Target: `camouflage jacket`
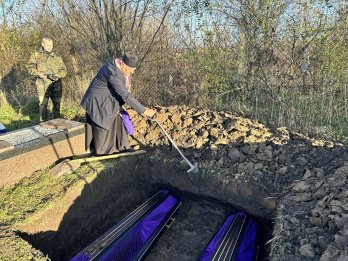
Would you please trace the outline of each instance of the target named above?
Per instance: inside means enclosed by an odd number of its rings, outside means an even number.
[[[53,75],[57,78],[61,78],[65,77],[67,73],[67,69],[61,57],[54,52],[48,53],[41,48],[39,51],[35,51],[31,56],[29,62],[26,67],[29,73],[34,76],[38,76],[41,72],[46,76],[44,79],[37,77],[37,81],[36,84],[43,84],[47,86],[51,84],[54,81],[47,76]]]

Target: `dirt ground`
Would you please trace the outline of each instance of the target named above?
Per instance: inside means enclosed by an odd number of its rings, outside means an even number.
[[[196,260],[200,255],[227,216],[238,210],[232,205],[203,195],[188,193],[175,186],[185,177],[179,172],[172,172],[165,169],[160,171],[141,156],[137,158],[125,159],[106,163],[101,171],[96,175],[87,176],[84,181],[80,181],[67,191],[63,197],[52,202],[45,208],[35,213],[21,223],[16,225],[17,234],[30,243],[34,248],[39,249],[52,260],[67,260],[93,242],[109,228],[128,214],[161,188],[168,187],[177,193],[183,201],[178,211],[173,224],[169,229],[165,230],[155,247],[150,253],[146,260]],[[260,230],[271,232],[272,226],[267,227],[261,218]],[[159,178],[164,175],[171,176],[172,180],[165,185]],[[270,234],[265,235],[262,239],[264,244],[269,238]],[[138,169],[137,173],[130,171],[134,168]],[[206,185],[201,185],[204,189]]]
[[[319,140],[301,134],[291,133],[285,128],[271,129],[260,123],[225,112],[215,112],[184,107],[173,106],[167,108],[157,107],[159,121],[170,134],[190,160],[199,164],[200,172],[193,182],[186,173],[188,167],[154,123],[150,123],[130,112],[136,129],[133,142],[141,144],[149,152],[143,157],[112,161],[103,166],[102,170],[88,168],[78,170],[78,178],[62,189],[64,193],[59,197],[51,197],[47,204],[10,219],[11,210],[2,217],[7,232],[20,228],[21,233],[26,232],[30,235],[21,235],[35,247],[54,258],[71,256],[90,243],[121,217],[127,214],[160,187],[165,185],[179,190],[186,195],[191,194],[201,196],[201,202],[188,198],[178,212],[176,222],[163,234],[146,260],[170,260],[178,253],[180,260],[195,260],[200,250],[207,243],[225,215],[234,208],[244,210],[259,219],[261,223],[265,220],[272,220],[272,226],[263,226],[267,235],[267,228],[272,230],[268,244],[262,243],[268,260],[293,260],[348,261],[348,147],[336,142]],[[69,191],[76,189],[77,183],[92,174],[96,176],[90,181],[82,185],[71,205],[65,204],[64,214],[58,217],[55,223],[58,230],[51,232],[52,224],[36,222],[50,210],[54,209]],[[2,193],[4,199],[9,198],[12,193],[24,188],[30,191],[35,182],[20,183]],[[14,208],[10,200],[2,200],[2,205],[9,209]],[[48,180],[42,187],[44,192],[52,180]],[[208,198],[215,199],[214,204],[206,204]],[[176,238],[186,237],[188,244]],[[118,190],[116,184],[122,184],[123,191]],[[72,227],[76,228],[79,233],[70,231]],[[126,176],[118,175],[122,169]],[[129,193],[122,193],[127,187]],[[51,245],[51,251],[44,243]]]
[[[160,239],[145,260],[151,261],[170,260],[197,260],[211,239],[224,221],[226,217],[230,212],[226,206],[211,203],[204,201],[196,201],[188,199],[185,199],[177,214],[174,222],[170,228],[164,232]]]
[[[210,241],[223,223],[229,214],[236,212],[236,210],[227,205],[215,203],[210,201],[198,199],[184,198],[183,204],[175,217],[174,223],[163,234],[152,249],[146,259],[146,261],[175,260],[198,260]],[[266,231],[271,228],[269,222],[258,220],[260,232],[260,246],[264,245],[268,236]],[[266,260],[267,249],[263,248],[258,250],[259,252],[257,260]]]
[[[319,140],[300,133],[291,133],[285,128],[271,129],[260,123],[225,112],[215,112],[184,107],[173,106],[168,108],[157,108],[160,113],[158,119],[171,134],[179,145],[186,149],[186,153],[199,164],[202,170],[208,178],[219,177],[222,185],[241,182],[270,196],[276,198],[278,203],[277,212],[274,216],[276,229],[270,244],[270,259],[275,260],[337,260],[342,261],[348,259],[348,179],[348,146],[332,141]],[[137,118],[136,123],[145,128],[137,130],[139,137],[144,137],[142,143],[158,145],[166,142],[156,126],[147,127],[141,118]]]

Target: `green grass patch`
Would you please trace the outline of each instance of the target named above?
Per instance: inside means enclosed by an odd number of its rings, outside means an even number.
[[[0,122],[6,127],[7,131],[11,131],[28,127],[36,125],[39,121],[39,117],[38,108],[36,108],[36,104],[34,100],[28,100],[22,107],[19,111],[15,109],[9,104],[6,103],[0,107]],[[83,122],[85,119],[85,114],[83,110],[77,105],[66,104],[62,104],[61,111],[61,118],[72,120],[81,121]],[[50,101],[48,108],[50,112],[52,109],[52,105]]]
[[[85,113],[83,109],[78,105],[80,104],[64,104],[63,102],[61,109],[61,114],[62,118],[71,120],[84,121],[85,117]]]
[[[0,253],[0,260],[7,261],[27,261],[29,260],[42,261],[51,260],[46,257],[39,251],[33,248],[29,243],[22,239],[12,231],[8,230],[0,229],[0,246],[1,244]]]
[[[47,170],[35,172],[31,177],[24,178],[19,182],[9,187],[0,190],[0,224],[7,225],[12,225],[23,220],[35,212],[43,208],[53,200],[64,195],[65,191],[79,180],[89,175],[92,170],[89,166],[83,166],[74,173],[57,178],[54,178]],[[93,169],[101,169],[101,164],[93,163]]]
[[[57,178],[52,177],[48,170],[38,171],[31,176],[23,179],[14,185],[0,189],[0,246],[0,260],[6,260],[10,261],[15,260],[34,260],[39,261],[50,260],[39,251],[35,249],[27,242],[13,232],[14,226],[28,218],[35,212],[43,209],[54,200],[58,199],[64,195],[68,189],[75,185],[79,180],[83,180],[96,171],[99,172],[103,169],[103,165],[97,162],[81,167],[74,173]]]
[[[30,119],[29,115],[26,116],[15,110],[12,106],[8,104],[5,104],[0,107],[0,120],[2,124],[6,127],[8,131],[10,131],[27,127],[31,126],[35,124],[33,120]]]

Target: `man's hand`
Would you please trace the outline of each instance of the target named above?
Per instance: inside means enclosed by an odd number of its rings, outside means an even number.
[[[39,73],[36,75],[42,79],[46,78],[47,76],[43,73]]]
[[[151,118],[155,115],[156,111],[149,108],[145,108],[145,110],[143,114],[144,116],[149,117]]]

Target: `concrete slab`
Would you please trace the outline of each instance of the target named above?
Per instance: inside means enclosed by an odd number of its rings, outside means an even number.
[[[55,119],[48,121],[39,123],[40,126],[47,129],[54,129],[72,131],[78,129],[84,126],[84,124],[80,122],[67,120],[65,119],[57,118],[59,119]]]
[[[24,177],[29,176],[34,172],[46,168],[60,159],[81,154],[85,152],[85,131],[84,124],[79,122],[72,122],[65,120],[59,125],[62,129],[54,128],[47,128],[37,125],[32,127],[10,132],[0,136],[0,139],[7,144],[9,149],[0,150],[0,187],[12,184],[18,181]]]
[[[2,140],[1,139],[1,135],[0,138],[0,153],[13,149],[15,147],[10,143],[6,141]]]

